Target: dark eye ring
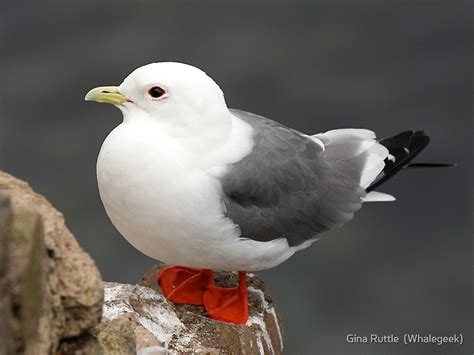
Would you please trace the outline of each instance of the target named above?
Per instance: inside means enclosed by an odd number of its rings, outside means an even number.
[[[159,98],[163,96],[166,93],[165,90],[158,86],[153,86],[148,90],[148,94],[153,98]]]

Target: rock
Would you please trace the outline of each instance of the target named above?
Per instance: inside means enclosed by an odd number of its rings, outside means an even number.
[[[131,344],[135,344],[138,354],[195,353],[218,354],[281,354],[283,346],[282,339],[282,323],[271,297],[265,296],[263,281],[250,273],[247,280],[249,291],[249,319],[246,325],[236,325],[217,321],[207,318],[202,307],[186,305],[175,305],[164,298],[155,278],[163,266],[156,266],[142,278],[138,285],[111,283],[105,283],[105,293],[103,313],[103,323],[95,330],[104,353],[113,353],[113,349],[122,349],[124,354],[134,354]],[[237,284],[237,275],[233,273],[216,273],[216,283],[228,287]],[[129,349],[125,351],[124,343],[130,344]],[[127,329],[134,332],[130,334]]]
[[[9,293],[13,296],[10,300],[11,304],[11,323],[16,352],[34,353],[35,349],[40,348],[40,340],[37,336],[44,301],[45,287],[45,277],[42,259],[44,246],[43,226],[39,215],[35,212],[19,209],[11,215],[7,237],[7,249],[8,255],[7,274],[9,285]]]
[[[88,331],[99,323],[101,315],[103,292],[102,280],[94,261],[80,247],[74,237],[65,225],[63,216],[43,197],[33,192],[27,183],[19,180],[6,173],[0,172],[0,239],[0,307],[2,323],[0,327],[0,354],[22,353],[33,354],[46,354],[56,352],[61,341],[67,339],[69,345],[74,338],[85,344],[84,339],[89,338]]]
[[[11,217],[10,201],[8,195],[4,194],[0,192],[0,317],[3,321],[0,321],[0,355],[9,354],[13,353],[14,345],[13,346],[12,315],[12,306],[10,294],[10,281],[7,274],[7,267],[8,263],[7,256],[7,242],[6,238],[7,234],[7,228],[10,225]]]
[[[135,354],[136,348],[135,330],[127,318],[117,318],[112,321],[105,321],[101,323],[95,332],[103,353],[110,354],[112,353],[117,354]],[[140,334],[136,334],[138,339]]]

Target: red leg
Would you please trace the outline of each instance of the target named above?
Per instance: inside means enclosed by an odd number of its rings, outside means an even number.
[[[204,305],[206,310],[211,318],[216,320],[238,324],[245,324],[248,318],[248,296],[246,284],[246,272],[239,272],[239,286],[236,288],[228,288],[216,287],[213,280],[204,293]]]
[[[162,270],[157,279],[163,291],[164,296],[169,300],[175,303],[183,304],[202,305],[204,304],[204,292],[206,288],[212,281],[213,284],[213,273],[211,270],[199,269],[177,266],[168,266]]]

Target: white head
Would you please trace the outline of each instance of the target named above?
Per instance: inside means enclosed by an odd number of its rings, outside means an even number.
[[[214,126],[228,126],[230,115],[226,105],[222,91],[216,83],[200,69],[187,64],[171,62],[163,62],[149,64],[138,68],[125,78],[121,85],[117,87],[99,87],[91,90],[86,96],[86,100],[113,104],[122,111],[125,121],[142,120],[153,121],[165,128],[170,130],[170,134],[185,135],[199,134],[199,130],[207,129]]]

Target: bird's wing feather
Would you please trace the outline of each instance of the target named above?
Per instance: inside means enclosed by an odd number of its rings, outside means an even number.
[[[361,182],[364,168],[378,170],[377,166],[385,157],[376,159],[377,154],[383,154],[374,148],[373,132],[363,130],[338,130],[311,137],[260,116],[237,110],[231,110],[232,114],[248,123],[253,129],[254,146],[252,152],[242,160],[230,166],[226,175],[221,178],[226,214],[240,228],[242,237],[260,241],[268,241],[280,238],[286,238],[290,246],[296,246],[315,238],[321,232],[339,226],[352,219],[354,212],[360,208],[362,200],[366,194]],[[376,161],[370,166],[366,163],[371,159]],[[377,175],[379,171],[369,173]]]

